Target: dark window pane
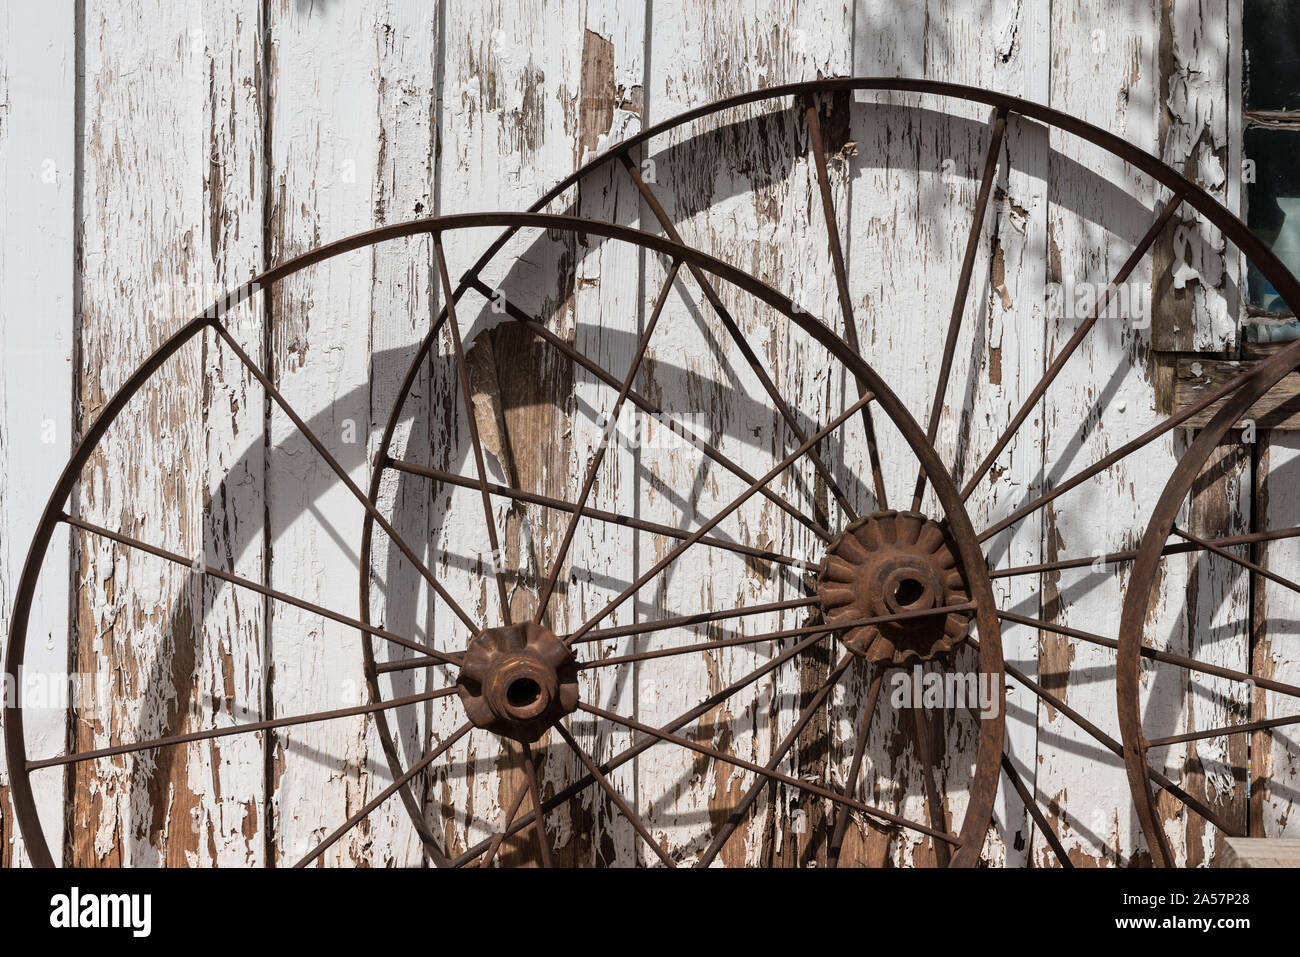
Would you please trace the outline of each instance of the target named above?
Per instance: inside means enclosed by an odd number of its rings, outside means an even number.
[[[1246,110],[1267,111],[1300,109],[1300,4],[1295,0],[1244,0],[1243,15],[1243,31],[1245,90],[1244,102]]]
[[[1300,161],[1300,131],[1267,127],[1250,127],[1244,133],[1246,159],[1254,164],[1254,182],[1247,182],[1247,222],[1252,232],[1267,243],[1293,273],[1300,275]],[[1248,280],[1249,301],[1256,306],[1274,311],[1288,311],[1271,286],[1252,266]]]

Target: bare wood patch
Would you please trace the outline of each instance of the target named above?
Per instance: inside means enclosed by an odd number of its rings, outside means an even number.
[[[1252,363],[1245,361],[1178,357],[1175,368],[1172,412],[1177,413],[1189,408],[1251,368]],[[1257,429],[1288,430],[1300,429],[1300,373],[1290,373],[1256,401],[1233,426],[1239,430],[1252,421]],[[1187,429],[1204,428],[1227,400],[1223,398],[1182,422],[1181,427]]]

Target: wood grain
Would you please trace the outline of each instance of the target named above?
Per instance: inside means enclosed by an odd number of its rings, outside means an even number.
[[[1172,413],[1178,413],[1194,405],[1251,367],[1252,362],[1178,356],[1174,369]],[[1292,430],[1300,428],[1300,374],[1291,373],[1285,377],[1259,399],[1235,425],[1236,429],[1245,428],[1248,421],[1253,421],[1256,430]],[[1185,420],[1181,427],[1188,429],[1204,428],[1223,404],[1220,400]]]
[[[1159,134],[1160,158],[1221,202],[1240,200],[1229,173],[1239,165],[1229,157],[1230,84],[1241,84],[1240,77],[1230,77],[1230,49],[1237,40],[1231,35],[1237,28],[1230,15],[1231,0],[1209,0],[1194,6],[1162,0],[1158,27],[1160,95]],[[1223,236],[1202,217],[1183,206],[1154,249],[1156,277],[1151,314],[1153,347],[1160,350],[1213,352],[1231,349],[1236,342],[1240,307],[1238,254],[1227,249]]]

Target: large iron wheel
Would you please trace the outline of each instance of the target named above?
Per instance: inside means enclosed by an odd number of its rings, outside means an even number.
[[[754,357],[755,368],[789,428],[791,451],[757,478],[701,434],[682,433],[698,456],[719,466],[740,492],[720,510],[685,529],[592,507],[590,498],[611,440],[607,430],[589,457],[575,502],[491,479],[473,414],[465,415],[474,474],[465,476],[392,456],[389,444],[402,412],[396,408],[380,453],[383,467],[478,493],[484,510],[483,539],[494,556],[502,553],[494,498],[513,506],[523,502],[562,515],[560,546],[539,572],[498,566],[489,578],[493,609],[487,623],[453,608],[467,628],[468,646],[449,661],[426,656],[377,658],[375,640],[368,641],[367,676],[375,698],[401,699],[383,678],[420,669],[459,668],[458,688],[469,719],[413,760],[403,758],[383,714],[378,715],[395,782],[376,802],[400,789],[436,863],[492,863],[504,838],[531,825],[536,841],[523,856],[547,865],[556,857],[543,823],[547,813],[599,787],[648,849],[669,866],[679,863],[608,777],[654,745],[670,744],[756,775],[738,802],[700,839],[692,862],[707,866],[719,855],[767,787],[778,784],[827,800],[838,808],[826,852],[835,861],[852,810],[881,825],[930,836],[936,862],[963,867],[978,863],[997,787],[1003,718],[1001,653],[988,578],[971,527],[929,441],[880,377],[820,320],[751,278],[676,243],[610,225],[529,214],[500,220],[632,242],[667,256],[664,279],[629,366],[621,377],[595,364],[548,324],[514,311],[514,318],[615,395],[607,421],[617,422],[624,402],[672,425],[665,409],[632,387],[654,339],[655,326],[682,270],[689,270],[712,303],[735,298],[717,280],[742,288],[790,321],[788,334],[805,333],[860,384],[859,399],[807,434]],[[960,826],[951,825],[936,779],[926,770],[927,822],[915,821],[852,797],[887,670],[933,661],[942,668],[964,653],[966,666],[995,690],[996,706],[974,720],[976,749]],[[473,728],[493,733],[522,773],[498,830],[454,854],[428,829],[419,799],[406,782]],[[694,549],[719,549],[741,562],[759,560],[793,572],[798,596],[602,628],[608,616]],[[836,662],[813,689],[764,765],[681,733],[761,678],[796,667],[831,635],[841,638]],[[690,662],[771,643],[773,656],[657,727],[596,703],[578,674],[660,660],[690,672]],[[869,446],[876,430],[867,406],[878,406],[912,449],[942,511],[933,520],[914,508],[858,513],[826,460],[826,440],[849,423],[860,424]],[[578,614],[568,633],[553,632],[556,598],[568,551],[582,520],[634,528],[665,544],[664,554],[592,612]],[[857,674],[861,687],[848,697],[856,742],[846,785],[838,789],[779,770],[808,728],[827,729],[836,689]],[[724,522],[751,499],[809,528],[824,554],[815,577],[796,574],[806,561],[741,541]],[[454,358],[459,383],[470,380],[458,313],[462,301],[451,285],[440,241],[433,246],[451,309],[442,313],[407,375],[406,394],[438,335]],[[769,488],[788,468],[802,464],[818,487],[839,501],[846,523],[836,534],[808,501]],[[572,713],[636,732],[626,747],[599,761],[565,719]],[[537,771],[548,729],[574,754],[576,778],[544,798]],[[779,626],[732,638],[646,648],[644,643],[679,629],[773,619]],[[924,769],[938,768],[928,716],[914,710]],[[980,635],[978,656],[962,645],[973,621]],[[372,568],[370,522],[363,540],[363,569]],[[370,606],[371,575],[362,575],[362,609]],[[536,590],[522,603],[512,598],[512,584]],[[474,406],[467,385],[461,393],[462,413]],[[372,481],[371,501],[380,495],[382,468]],[[617,640],[630,638],[636,651],[617,647]],[[726,672],[724,656],[712,665]]]
[[[368,670],[376,701],[372,704],[113,745],[58,757],[28,758],[19,706],[10,712],[6,731],[15,802],[35,863],[53,864],[32,799],[30,776],[50,768],[358,714],[375,715],[458,694],[469,717],[405,769],[393,746],[394,781],[297,861],[308,865],[475,728],[495,740],[522,745],[526,780],[499,835],[459,854],[452,864],[494,857],[502,837],[536,821],[538,861],[551,862],[548,838],[534,811],[514,816],[527,792],[543,811],[598,783],[666,862],[671,862],[607,779],[612,768],[662,740],[760,775],[701,857],[701,863],[715,856],[766,783],[779,781],[881,822],[932,837],[942,863],[977,864],[996,792],[1003,720],[999,632],[988,577],[958,495],[920,428],[869,366],[827,327],[783,296],[742,272],[669,240],[598,222],[540,214],[499,213],[435,219],[386,228],[336,243],[264,274],[180,329],[120,390],[82,442],[59,483],[32,554],[36,567],[54,526],[60,522],[183,566],[191,559],[68,514],[62,508],[83,464],[129,399],[171,355],[210,328],[241,359],[271,397],[361,502],[366,500],[328,450],[226,329],[221,317],[251,294],[328,257],[387,239],[425,231],[433,236],[441,276],[447,277],[440,240],[454,230],[490,226],[583,232],[645,247],[670,259],[669,280],[685,265],[731,284],[781,314],[863,383],[862,396],[758,478],[738,472],[747,487],[727,508],[688,534],[646,522],[647,529],[675,537],[679,544],[596,614],[565,635],[551,632],[543,603],[531,623],[511,621],[508,600],[495,626],[471,617],[377,508],[366,501],[365,509],[473,637],[467,649],[417,641],[209,566],[204,573],[357,628],[368,637],[421,656],[377,663],[371,647]],[[878,404],[912,447],[946,514],[942,526],[914,513],[876,512],[835,538],[811,517],[799,515],[840,558],[824,564],[817,594],[782,603],[780,610],[826,606],[832,621],[726,641],[604,658],[581,653],[614,634],[645,633],[662,625],[595,630],[609,613],[692,545],[715,547],[789,566],[795,559],[710,535],[728,516],[760,491],[785,510],[799,511],[766,486],[797,462],[819,462],[814,451],[829,436],[870,406]],[[884,665],[936,658],[965,640],[972,620],[979,634],[978,668],[1000,692],[995,707],[981,719],[966,811],[960,829],[908,820],[834,789],[784,774],[775,767],[841,678],[864,657],[878,662],[860,727],[864,729],[879,699]],[[578,671],[766,642],[784,642],[779,654],[667,725],[653,728],[584,700],[578,689]],[[844,635],[845,649],[822,687],[813,695],[768,768],[676,733],[727,697],[834,635]],[[580,756],[589,774],[560,793],[542,802],[531,747],[551,730]],[[641,736],[633,747],[612,760],[595,763],[561,720],[575,711],[628,726]],[[869,615],[858,609],[856,594],[839,597],[855,574],[849,566],[870,554],[871,542],[887,540],[894,550],[869,572],[890,590],[878,598],[895,610]],[[399,698],[384,698],[378,675],[441,665],[457,668],[456,683]],[[30,589],[19,604],[7,666],[21,668]],[[386,458],[385,465],[453,484],[467,484],[456,476]],[[481,473],[473,485],[480,494],[527,495],[524,491],[490,487]],[[767,606],[698,615],[715,620],[775,610]],[[454,307],[444,314],[453,348],[462,361]],[[448,860],[419,817],[432,856],[442,864]],[[569,515],[588,515],[585,493]],[[619,396],[630,395],[631,373],[624,380]],[[554,563],[547,593],[552,592],[559,564]],[[476,465],[482,465],[481,447],[474,436]],[[504,600],[503,576],[493,576]],[[485,535],[497,550],[491,523]],[[671,281],[656,301],[662,306]],[[583,486],[590,492],[594,468]],[[870,642],[867,630],[882,629]]]
[[[820,112],[829,97],[855,90],[886,90],[935,94],[992,105],[994,112],[989,124],[987,154],[943,353],[938,385],[929,410],[943,409],[956,344],[960,333],[980,229],[989,208],[995,172],[1009,121],[1035,120],[1103,147],[1171,192],[1094,307],[1054,355],[1039,381],[1029,390],[991,448],[963,480],[960,467],[951,469],[965,503],[988,477],[999,457],[1034,413],[1072,356],[1080,351],[1105,311],[1112,292],[1127,281],[1183,212],[1199,214],[1265,274],[1278,290],[1291,290],[1295,282],[1266,247],[1211,196],[1136,147],[1077,120],[1027,102],[979,90],[923,81],[856,79],[797,84],[737,96],[674,117],[617,146],[560,183],[533,208],[544,209],[574,184],[607,166],[628,176],[657,225],[672,239],[682,239],[677,225],[654,189],[640,175],[641,165],[656,137],[731,115],[749,104],[789,100],[791,114],[803,121],[820,191],[830,245],[827,255],[835,267],[844,339],[853,350],[861,348],[840,245],[841,228],[831,198]],[[1143,451],[1160,442],[1176,441],[1174,430],[1246,384],[1261,393],[1263,378],[1277,379],[1283,373],[1260,369],[1258,373],[1245,373],[1101,457],[985,527],[977,536],[982,547],[1093,477],[1140,460]],[[1107,751],[1121,756],[1121,746],[1114,736],[1069,703],[1065,695],[1009,664],[1005,671],[1008,681],[1025,689]],[[993,569],[992,578],[1007,581],[1021,576],[1052,574],[1101,566],[1124,569],[1135,551],[1073,558],[1055,556],[1052,561]],[[1113,650],[1132,637],[1126,632],[1117,640],[1040,616],[1029,616],[1006,609],[998,613],[1004,624],[1035,628],[1069,642]],[[1003,756],[1003,770],[1059,865],[1072,866],[1069,855],[1009,756]],[[1204,816],[1207,823],[1230,835],[1238,829],[1163,774],[1148,767],[1144,788],[1159,787]],[[470,288],[485,296],[493,291],[479,276],[506,240],[504,236],[466,275],[455,296]],[[790,416],[757,357],[750,352],[744,356],[782,415]],[[704,281],[700,289],[726,330],[735,337],[734,322]],[[886,501],[878,457],[871,457],[876,502]],[[543,337],[547,330],[537,319],[513,310],[512,316]],[[933,446],[941,417],[931,411],[926,437]],[[1156,839],[1139,807],[1139,820],[1150,844]],[[1179,472],[1195,478],[1191,454]],[[860,754],[849,769],[849,780],[858,780]],[[914,510],[922,499],[923,478],[911,503]],[[617,376],[603,372],[607,385],[618,387]],[[548,340],[563,352],[567,347],[551,333]],[[706,237],[691,236],[691,241],[709,249]],[[512,807],[519,808],[525,795],[521,786]],[[788,759],[788,748],[779,751],[773,760]],[[1121,720],[1122,738],[1128,739],[1126,720]],[[932,751],[925,763],[937,763]],[[583,361],[569,350],[570,361]],[[544,806],[556,807],[558,796]],[[1217,674],[1212,666],[1198,670]],[[527,494],[503,489],[503,494]],[[781,745],[794,745],[792,736]]]
[[[1161,495],[1139,548],[1113,559],[1132,563],[1131,580],[1123,608],[1117,655],[1116,691],[1124,759],[1137,814],[1156,866],[1173,866],[1179,861],[1164,822],[1191,813],[1228,836],[1270,836],[1262,805],[1271,800],[1272,748],[1293,753],[1293,745],[1279,738],[1300,723],[1300,686],[1257,671],[1249,653],[1256,643],[1274,637],[1266,632],[1268,617],[1241,623],[1242,636],[1226,635],[1241,652],[1239,668],[1202,660],[1199,653],[1221,643],[1222,623],[1189,613],[1188,635],[1164,635],[1150,624],[1148,611],[1168,562],[1187,557],[1189,588],[1205,576],[1197,572],[1212,562],[1237,570],[1249,584],[1286,593],[1300,592],[1294,577],[1294,541],[1300,534],[1295,518],[1293,486],[1280,469],[1266,507],[1253,516],[1250,532],[1207,539],[1186,529],[1196,484],[1231,430],[1242,427],[1256,401],[1300,364],[1299,341],[1261,362],[1254,374],[1234,380],[1224,402],[1184,455]],[[1148,671],[1165,669],[1200,675],[1213,693],[1235,690],[1227,722],[1179,730],[1168,727],[1170,717],[1150,702]],[[1195,749],[1203,744],[1223,751],[1217,757],[1232,772],[1238,767],[1250,772],[1244,783],[1253,806],[1248,820],[1231,820],[1219,808],[1189,792],[1180,782],[1183,771],[1202,762]],[[1292,277],[1279,273],[1277,286],[1289,305],[1299,302]],[[1290,636],[1283,630],[1275,654],[1278,660],[1289,660]],[[1279,804],[1283,816],[1289,798],[1282,793]],[[1162,806],[1160,792],[1170,796]]]

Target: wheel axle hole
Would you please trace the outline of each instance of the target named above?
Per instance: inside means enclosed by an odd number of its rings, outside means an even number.
[[[897,604],[901,607],[909,607],[920,601],[925,593],[925,587],[920,581],[910,578],[905,578],[896,586],[894,597]]]
[[[536,702],[541,694],[540,685],[533,678],[522,677],[511,682],[507,689],[507,699],[510,705],[516,708],[526,707]]]

